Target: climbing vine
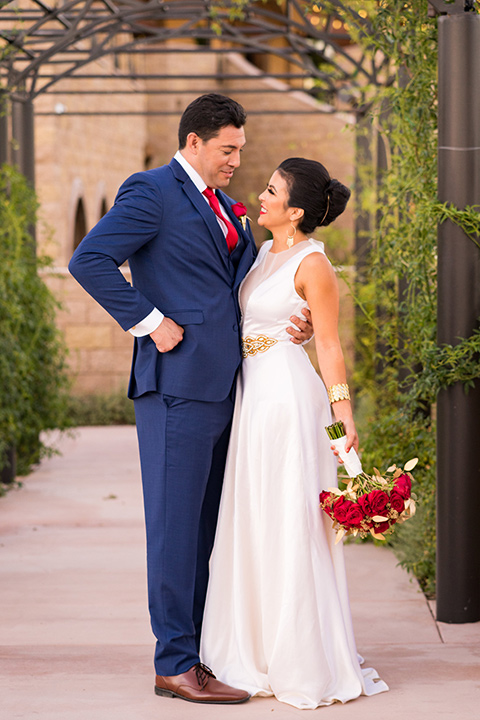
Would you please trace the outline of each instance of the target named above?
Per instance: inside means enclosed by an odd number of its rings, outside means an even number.
[[[437,298],[437,226],[448,219],[460,226],[479,250],[480,227],[478,207],[468,207],[462,210],[437,202],[437,18],[429,17],[427,0],[381,0],[377,2],[350,2],[337,11],[363,49],[370,54],[381,53],[390,60],[382,85],[364,88],[360,100],[365,108],[359,125],[369,143],[370,156],[359,171],[360,182],[357,192],[361,212],[368,220],[364,238],[365,251],[359,270],[359,281],[352,290],[358,308],[356,369],[357,407],[366,466],[397,462],[417,455],[420,459],[415,474],[419,508],[418,517],[395,532],[393,543],[403,565],[415,573],[427,594],[433,594],[435,587],[435,402],[440,389],[459,382],[468,390],[480,375],[480,328],[454,345],[438,345],[436,337]],[[376,160],[381,172],[371,172]],[[378,162],[378,147],[384,162]]]

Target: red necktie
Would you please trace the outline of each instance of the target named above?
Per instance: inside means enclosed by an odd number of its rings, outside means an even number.
[[[208,187],[202,192],[207,198],[211,207],[214,212],[223,222],[227,228],[226,240],[229,252],[232,252],[236,246],[238,239],[238,234],[232,223],[225,217],[221,211],[218,199],[212,188]]]

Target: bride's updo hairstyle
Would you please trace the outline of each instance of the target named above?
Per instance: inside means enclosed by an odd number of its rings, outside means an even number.
[[[302,158],[288,158],[281,163],[277,169],[286,183],[289,195],[288,206],[304,209],[304,215],[297,228],[306,235],[310,234],[319,226],[327,226],[332,222],[344,211],[351,193],[349,189],[337,180],[331,178],[326,168],[320,163],[316,161]]]

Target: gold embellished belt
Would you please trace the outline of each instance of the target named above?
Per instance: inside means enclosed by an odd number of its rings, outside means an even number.
[[[278,341],[265,335],[259,335],[257,336],[248,336],[242,339],[242,354],[244,358],[255,355],[258,353],[263,353],[276,344]]]

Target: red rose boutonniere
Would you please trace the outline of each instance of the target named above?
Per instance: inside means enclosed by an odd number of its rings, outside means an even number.
[[[247,218],[247,209],[245,205],[237,201],[231,208],[233,212],[238,219],[241,223],[244,231],[246,230],[246,224]]]

